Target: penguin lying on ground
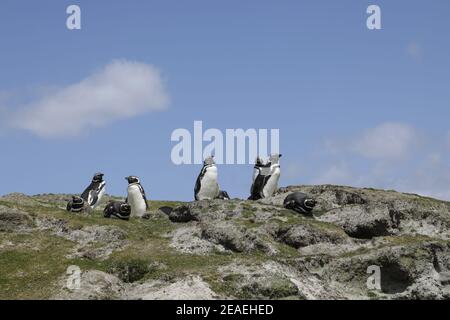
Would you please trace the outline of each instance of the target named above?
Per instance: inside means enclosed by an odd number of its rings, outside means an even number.
[[[84,208],[85,203],[83,199],[81,197],[77,196],[72,196],[72,200],[69,201],[67,205],[67,211],[75,213],[79,213],[85,210],[85,206]]]
[[[125,178],[129,183],[127,191],[128,195],[126,202],[131,206],[131,217],[143,217],[148,209],[147,197],[138,177],[134,176],[130,176]]]
[[[269,197],[273,195],[278,188],[278,182],[280,177],[281,171],[279,163],[279,158],[283,155],[278,154],[271,155],[267,164],[263,164],[263,162],[258,163],[258,158],[253,171],[255,176],[255,171],[257,171],[257,175],[253,182],[251,189],[251,194],[248,200],[256,200]]]
[[[227,192],[225,191],[221,191],[223,190],[219,191],[219,196],[218,194],[217,199],[226,200],[230,200],[230,198]]]
[[[101,200],[104,194],[106,189],[105,190],[106,183],[103,179],[104,174],[100,173],[98,173],[94,175],[94,176],[91,183],[85,190],[81,195],[81,197],[89,208],[91,209],[95,209],[97,207]]]
[[[129,220],[131,212],[131,207],[128,203],[120,201],[110,201],[106,206],[104,210],[104,216],[105,218],[109,218],[112,216],[116,217],[123,220]]]
[[[300,192],[295,192],[290,194],[284,199],[283,206],[288,209],[293,210],[299,213],[306,214],[307,214],[311,213],[315,206],[317,202],[312,198],[305,194]]]
[[[219,190],[218,179],[218,171],[212,155],[204,160],[204,163],[201,171],[196,181],[194,192],[195,200],[202,200],[209,199],[209,200],[216,199],[230,200],[227,192]]]

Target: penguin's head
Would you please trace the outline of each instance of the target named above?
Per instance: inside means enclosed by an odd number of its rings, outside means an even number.
[[[316,200],[309,198],[304,200],[304,204],[305,208],[308,208],[306,209],[311,210],[316,206],[317,202]]]
[[[214,157],[215,156],[211,156],[207,157],[204,161],[204,165],[213,165],[215,164]]]
[[[124,203],[120,205],[120,213],[123,214],[129,214],[131,211],[131,207],[128,203]]]
[[[138,177],[134,176],[128,176],[130,177],[125,177],[125,178],[128,182],[129,184],[136,183],[140,183],[140,179]]]
[[[264,165],[264,161],[258,156],[256,159],[255,164],[255,166],[262,166]]]
[[[92,181],[95,182],[102,182],[103,180],[103,178],[104,174],[102,173],[96,173],[93,178]]]
[[[269,162],[272,164],[278,164],[279,162],[279,160],[282,156],[282,154],[272,154],[269,159]]]
[[[72,196],[72,202],[75,204],[82,204],[84,201],[81,197],[77,196]]]

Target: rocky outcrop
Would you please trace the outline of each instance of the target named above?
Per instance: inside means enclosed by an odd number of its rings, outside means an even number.
[[[7,280],[5,287],[0,284],[0,298],[23,296],[25,289],[26,297],[65,299],[450,299],[450,203],[420,196],[389,191],[326,185],[315,186],[292,186],[280,189],[273,197],[256,201],[238,200],[218,200],[181,203],[156,201],[150,203],[148,219],[133,219],[126,221],[103,218],[101,208],[88,214],[73,214],[65,211],[65,203],[72,195],[45,195],[31,196],[12,194],[0,198],[0,252],[2,256],[3,277]],[[285,196],[298,191],[313,197],[317,203],[312,215],[305,215],[283,208]],[[81,288],[76,290],[67,288],[66,267],[79,264],[81,271]],[[44,276],[49,279],[33,290],[19,282],[24,278],[37,281]],[[380,270],[379,287],[368,287],[371,270]]]

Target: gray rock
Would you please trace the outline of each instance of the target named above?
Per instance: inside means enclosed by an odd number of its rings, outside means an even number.
[[[95,270],[89,270],[81,274],[80,284],[80,288],[67,288],[67,276],[63,276],[59,284],[60,288],[58,292],[53,298],[57,300],[105,300],[118,299],[125,293],[126,287],[120,279],[113,275]]]
[[[337,225],[343,228],[348,235],[355,238],[368,239],[375,237],[391,235],[397,233],[398,224],[388,207],[385,205],[351,205],[336,209],[331,210],[318,218],[319,220]]]
[[[283,228],[278,231],[278,238],[283,242],[287,244],[296,248],[304,247],[320,243],[341,244],[347,241],[347,238],[341,233],[334,231],[329,230],[325,230],[306,224],[304,225],[295,225]]]
[[[33,226],[33,222],[31,218],[28,213],[12,208],[6,206],[0,205],[0,232],[17,232],[30,230]]]

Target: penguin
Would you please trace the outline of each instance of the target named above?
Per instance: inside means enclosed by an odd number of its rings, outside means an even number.
[[[226,200],[230,200],[230,198],[227,192],[222,190],[220,192],[219,190],[219,195],[215,198],[217,199]]]
[[[218,183],[218,173],[216,165],[212,155],[204,160],[204,163],[201,171],[196,181],[194,192],[195,200],[216,199],[220,195],[220,191]]]
[[[258,156],[255,161],[255,164],[253,169],[252,184],[250,191],[250,195],[251,193],[252,195],[253,185],[257,177],[261,172],[262,170],[266,170],[263,168],[270,168],[270,162],[264,163],[264,161]]]
[[[89,208],[91,209],[95,209],[97,207],[106,191],[106,183],[103,179],[104,174],[100,173],[96,173],[93,178],[91,183],[85,190],[81,195],[81,197]]]
[[[116,217],[122,220],[129,220],[131,212],[131,207],[128,203],[121,201],[110,201],[106,206],[104,210],[104,216],[105,218],[109,218],[112,216]]]
[[[290,194],[284,199],[283,206],[288,209],[293,210],[299,213],[304,214],[310,214],[316,205],[317,204],[316,200],[303,193],[299,192],[295,192]]]
[[[275,192],[278,188],[278,182],[280,177],[281,171],[279,162],[279,158],[283,155],[279,154],[275,154],[270,156],[268,163],[258,168],[259,172],[254,181],[251,188],[251,194],[248,200],[256,200],[264,198],[271,197]]]
[[[148,209],[148,205],[146,195],[144,189],[141,184],[139,178],[135,176],[130,176],[125,178],[129,183],[127,191],[128,191],[128,196],[126,201],[131,207],[131,217],[143,217]]]
[[[66,208],[68,212],[79,213],[85,210],[85,206],[84,208],[85,203],[83,199],[81,197],[77,196],[72,196],[72,200],[69,201]]]
[[[261,171],[262,168],[265,167],[270,167],[270,163],[264,163],[264,161],[258,156],[256,159],[253,172],[253,176],[252,183],[253,183]]]

